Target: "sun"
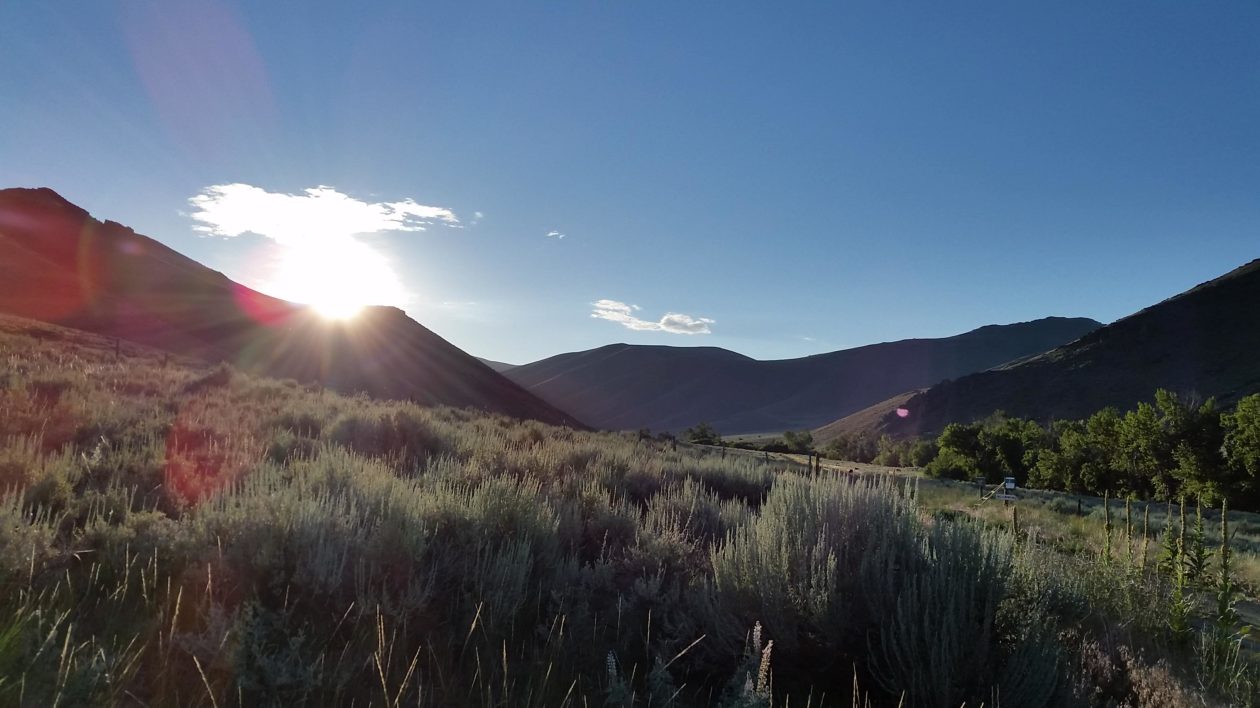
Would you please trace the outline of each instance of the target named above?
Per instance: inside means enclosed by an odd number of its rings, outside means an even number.
[[[320,316],[341,321],[352,318],[369,305],[401,305],[406,299],[406,293],[387,258],[367,244],[348,237],[314,241],[300,245],[285,246],[276,265],[270,289],[278,297],[310,305]]]
[[[362,311],[365,305],[351,302],[339,301],[331,301],[327,302],[312,302],[308,304],[320,315],[326,319],[337,320],[345,320],[352,319]]]

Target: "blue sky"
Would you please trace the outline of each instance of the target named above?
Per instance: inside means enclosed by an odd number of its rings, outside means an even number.
[[[125,223],[251,286],[276,285],[277,249],[356,248],[384,259],[411,315],[470,353],[515,363],[618,341],[727,347],[759,358],[783,358],[908,337],[946,336],[982,325],[1061,315],[1114,320],[1260,256],[1260,5],[1253,2],[845,3],[478,2],[373,4],[167,2],[47,3],[0,1],[0,186],[50,186],[99,217]],[[199,218],[192,200],[226,184],[301,210],[320,186],[382,230],[343,238],[240,231]],[[368,270],[364,285],[387,280]]]

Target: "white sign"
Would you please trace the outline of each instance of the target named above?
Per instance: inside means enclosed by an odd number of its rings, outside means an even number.
[[[1002,493],[995,495],[995,499],[1006,501],[1015,501],[1019,498],[1013,494]]]
[[[1016,489],[1016,481],[1014,477],[1005,477],[1004,482],[1005,488],[1010,489]]]

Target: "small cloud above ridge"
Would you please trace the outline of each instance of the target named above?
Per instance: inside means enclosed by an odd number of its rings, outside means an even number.
[[[674,334],[692,335],[701,334],[711,334],[710,325],[715,324],[715,320],[703,317],[694,317],[686,314],[669,312],[662,316],[659,321],[648,321],[635,316],[634,312],[641,310],[638,306],[610,299],[602,299],[592,303],[591,317],[615,322],[629,329],[637,331],[659,331]]]

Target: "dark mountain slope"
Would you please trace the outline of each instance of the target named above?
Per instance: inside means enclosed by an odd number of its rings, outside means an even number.
[[[477,359],[497,372],[503,373],[519,365],[501,362],[480,357],[477,357]]]
[[[579,425],[575,419],[544,402],[392,307],[372,307],[348,322],[329,322],[307,308],[258,293],[118,223],[100,222],[49,189],[0,189],[0,311],[115,337],[203,359],[228,361],[246,370],[307,381],[319,381],[343,391],[362,391],[379,397],[410,398],[425,403],[472,407],[558,424]]]
[[[840,422],[832,429],[853,431],[862,427],[878,434],[884,432],[900,436],[939,432],[948,422],[977,420],[1000,408],[1012,415],[1039,419],[1084,417],[1105,406],[1126,408],[1151,397],[1157,387],[1201,398],[1213,396],[1226,405],[1260,389],[1260,260],[1255,260],[1233,271],[1091,333],[1074,342],[1023,361],[937,385],[901,403],[911,414],[904,418],[886,410],[871,427]]]
[[[724,433],[774,432],[815,427],[904,391],[983,369],[1059,346],[1101,325],[1088,319],[1049,318],[1032,322],[1000,326],[989,326],[949,338],[904,340],[789,360],[759,361],[721,348],[613,345],[582,352],[565,354],[511,369],[506,375],[540,396],[595,426],[613,429],[649,428],[674,431],[707,420]]]

